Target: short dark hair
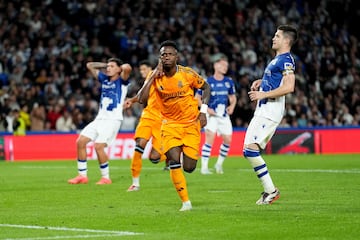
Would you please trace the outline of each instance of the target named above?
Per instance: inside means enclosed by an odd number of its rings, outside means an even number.
[[[139,66],[144,65],[149,66],[147,67],[152,67],[150,61],[148,60],[142,60],[139,62]]]
[[[283,31],[285,35],[288,35],[286,36],[290,37],[290,46],[292,46],[298,39],[298,32],[296,28],[290,25],[281,25],[276,29]]]
[[[113,58],[109,58],[107,62],[109,63],[110,62],[115,62],[117,65],[118,66],[120,67],[123,63],[123,61],[121,59],[112,57]]]
[[[170,40],[167,40],[163,41],[160,45],[159,51],[162,47],[163,47],[167,46],[172,47],[177,51],[178,51],[178,47],[175,41]]]

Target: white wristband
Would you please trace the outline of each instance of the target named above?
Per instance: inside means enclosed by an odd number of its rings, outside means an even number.
[[[202,104],[200,110],[201,113],[207,113],[208,105],[204,104]]]

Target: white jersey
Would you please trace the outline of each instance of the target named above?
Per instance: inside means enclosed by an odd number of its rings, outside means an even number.
[[[260,88],[260,91],[266,92],[277,88],[283,84],[282,80],[283,74],[291,72],[295,72],[295,62],[293,58],[289,52],[277,56],[268,64],[265,70]],[[285,96],[280,96],[282,97],[263,99],[258,101],[256,109],[254,115],[266,118],[278,123],[280,123],[284,115],[285,107]]]
[[[109,77],[103,73],[99,71],[98,78],[101,83],[101,96],[98,113],[95,119],[118,120],[123,120],[123,107],[128,88],[129,81],[125,81],[121,78],[114,81],[110,81]]]

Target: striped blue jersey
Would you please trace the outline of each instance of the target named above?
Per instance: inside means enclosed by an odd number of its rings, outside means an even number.
[[[269,63],[265,69],[260,88],[260,91],[266,92],[277,88],[281,86],[282,84],[283,75],[295,72],[295,62],[293,58],[289,52],[277,56]],[[271,99],[263,99],[258,101],[256,109],[253,115],[265,117],[272,120],[276,122],[280,122],[283,117],[285,109],[285,95],[277,98]]]
[[[225,76],[222,80],[217,80],[212,76],[211,76],[207,78],[207,81],[210,86],[211,91],[210,95],[210,99],[208,104],[209,108],[213,109],[216,112],[217,116],[221,116],[225,117],[227,115],[226,108],[229,104],[229,101],[228,96],[230,95],[234,95],[236,91],[235,88],[233,80],[230,78]],[[202,92],[203,91],[199,90],[198,91],[198,92],[201,96]]]
[[[121,77],[114,81],[110,81],[110,79],[107,75],[99,71],[98,78],[101,83],[101,95],[98,114],[97,113],[96,119],[123,120],[123,106],[124,102],[127,92],[129,81],[125,81]]]

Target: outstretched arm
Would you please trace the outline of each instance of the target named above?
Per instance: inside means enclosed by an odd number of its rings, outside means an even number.
[[[130,108],[132,105],[134,103],[139,101],[137,94],[136,96],[135,96],[131,98],[126,99],[124,103],[124,109]]]

